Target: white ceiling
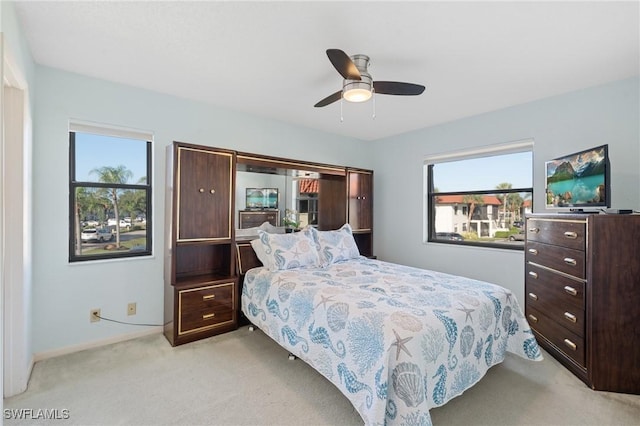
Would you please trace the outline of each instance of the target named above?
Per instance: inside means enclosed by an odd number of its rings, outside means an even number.
[[[20,1],[15,6],[34,59],[39,64],[204,102],[236,110],[364,140],[376,139],[640,74],[639,2],[394,2],[304,2],[174,1],[170,2]],[[341,88],[342,79],[325,55],[326,48],[340,48],[350,55],[361,53],[371,56],[370,72],[375,80],[394,80],[426,85],[424,94],[412,97],[380,95],[375,97],[376,118],[372,119],[372,102],[343,105],[344,122],[340,123],[340,101],[323,108],[313,108],[316,102]]]

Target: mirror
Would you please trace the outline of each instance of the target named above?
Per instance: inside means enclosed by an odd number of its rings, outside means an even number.
[[[267,221],[276,226],[286,226],[285,218],[295,228],[299,228],[309,225],[318,225],[318,207],[319,177],[318,173],[291,169],[282,174],[238,170],[236,174],[236,215],[238,229],[244,229],[258,226]]]

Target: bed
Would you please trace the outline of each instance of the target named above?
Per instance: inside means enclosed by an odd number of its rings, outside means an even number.
[[[390,424],[431,424],[429,410],[444,404],[478,382],[490,367],[503,361],[507,351],[533,361],[542,359],[538,345],[514,295],[504,287],[467,278],[370,259],[359,255],[349,227],[345,225],[340,230],[320,232],[310,228],[295,234],[275,236],[261,231],[258,238],[239,248],[240,272],[245,274],[242,287],[241,308],[248,320],[288,351],[306,362],[335,385],[349,400],[367,425]]]

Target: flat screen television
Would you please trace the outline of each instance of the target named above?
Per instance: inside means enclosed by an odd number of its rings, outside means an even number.
[[[278,209],[278,188],[246,188],[246,209]]]
[[[568,209],[574,211],[580,211],[584,209],[594,209],[606,207],[611,207],[610,174],[610,165],[607,144],[550,160],[545,163],[545,169],[546,207],[550,209]]]

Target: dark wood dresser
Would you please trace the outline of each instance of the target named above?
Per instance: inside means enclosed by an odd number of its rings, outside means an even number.
[[[640,255],[640,215],[572,214],[531,214],[526,217],[525,266],[525,309],[527,318],[540,345],[589,386],[596,390],[640,394]]]
[[[272,226],[280,226],[280,214],[279,210],[241,210],[239,213],[239,224],[240,229],[244,229],[258,227],[265,222],[269,222]]]

